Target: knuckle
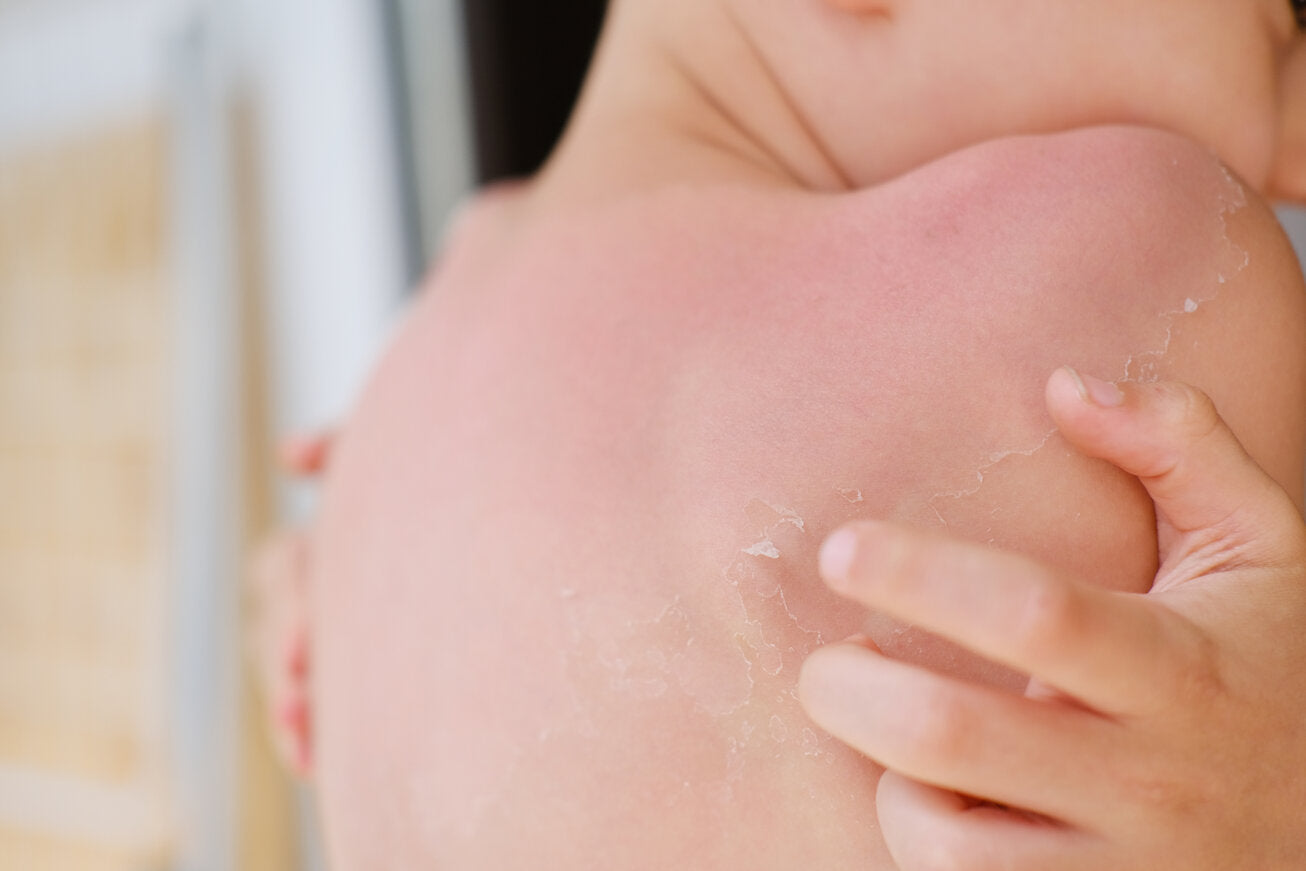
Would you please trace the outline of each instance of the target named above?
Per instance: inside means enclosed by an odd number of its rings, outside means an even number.
[[[1219,645],[1203,633],[1194,632],[1175,658],[1169,670],[1169,696],[1174,706],[1180,710],[1198,712],[1209,711],[1217,707],[1219,700],[1229,694],[1220,663]]]
[[[1162,424],[1168,429],[1176,432],[1189,441],[1200,441],[1219,429],[1221,420],[1214,403],[1206,393],[1188,384],[1177,382],[1165,382],[1158,385],[1158,393],[1161,399]]]
[[[958,695],[945,686],[937,686],[920,694],[914,720],[903,732],[901,751],[905,764],[931,768],[951,765],[968,757],[976,734],[975,711]]]
[[[1067,585],[1044,582],[1034,585],[1027,592],[1015,613],[1012,631],[1012,640],[1017,649],[1026,657],[1040,658],[1054,651],[1073,647],[1082,633],[1083,610],[1081,602],[1073,589]]]

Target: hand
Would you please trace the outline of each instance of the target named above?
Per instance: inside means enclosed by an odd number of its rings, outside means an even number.
[[[1047,383],[1047,404],[1063,435],[1083,453],[1106,459],[1141,479],[1156,503],[1161,568],[1149,595],[1116,593],[1083,584],[1021,557],[899,526],[857,523],[834,533],[822,549],[821,570],[831,587],[873,608],[946,637],[990,659],[1035,677],[1024,697],[960,681],[889,659],[862,642],[821,648],[808,659],[799,684],[803,703],[816,722],[885,767],[876,807],[888,847],[902,871],[1206,871],[1306,869],[1306,530],[1292,501],[1248,457],[1203,394],[1179,384],[1105,384],[1061,369]]]
[[[326,469],[336,437],[335,431],[327,429],[313,433],[295,435],[283,441],[279,447],[278,454],[282,470],[299,478],[314,478],[321,475]]]
[[[250,654],[265,700],[273,718],[272,735],[278,754],[291,770],[305,777],[312,767],[309,707],[309,637],[306,607],[309,572],[309,535],[305,529],[281,529],[261,545],[252,563],[249,576]],[[278,451],[283,470],[296,477],[315,478],[326,470],[335,434],[324,432],[285,440]]]

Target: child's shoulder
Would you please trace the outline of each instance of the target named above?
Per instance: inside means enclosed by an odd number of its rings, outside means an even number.
[[[1020,420],[1031,434],[1043,427],[1042,382],[1058,365],[1071,364],[1107,379],[1171,377],[1191,381],[1211,394],[1256,458],[1296,492],[1306,423],[1306,317],[1300,268],[1270,209],[1202,146],[1174,134],[1138,127],[1102,127],[990,141],[942,158],[881,186],[849,193],[825,194],[724,184],[663,186],[569,209],[533,209],[526,190],[479,205],[457,246],[475,253],[476,269],[449,276],[441,295],[498,347],[543,343],[555,357],[600,355],[629,379],[695,366],[736,391],[745,373],[774,373],[747,383],[799,411],[801,391],[853,376],[846,401],[883,410],[907,371],[923,383],[908,391],[956,389],[956,418]],[[939,438],[955,446],[954,423],[938,420]]]
[[[1300,264],[1269,203],[1235,177],[1209,148],[1184,137],[1148,127],[1106,126],[990,141],[941,159],[872,192],[867,208],[903,217],[906,256],[917,275],[953,289],[966,284],[1005,304],[1008,317],[1022,321],[1043,340],[1064,343],[1065,362],[1076,363],[1072,334],[1087,340],[1085,366],[1095,365],[1090,348],[1106,348],[1117,337],[1134,333],[1125,371],[1100,370],[1105,377],[1139,379],[1168,378],[1192,382],[1209,393],[1252,454],[1301,502],[1302,439],[1306,434],[1306,289]],[[1136,332],[1150,320],[1150,335]]]
[[[865,193],[866,207],[903,224],[914,245],[911,251],[966,263],[982,277],[984,268],[1024,272],[1031,280],[1040,276],[1098,278],[1097,294],[1136,297],[1186,284],[1190,289],[1180,300],[1199,296],[1209,279],[1221,287],[1244,268],[1248,258],[1268,257],[1292,266],[1282,255],[1291,253],[1271,210],[1206,148],[1184,137],[1151,128],[1111,126],[993,140],[956,152]],[[1041,292],[1055,294],[1079,282],[1044,285]]]
[[[949,248],[937,242],[950,233],[958,252],[948,258],[975,271],[976,281],[1035,312],[1031,325],[1082,322],[1078,332],[1103,346],[1151,310],[1164,333],[1132,352],[1125,372],[1105,372],[1106,377],[1181,379],[1205,389],[1255,458],[1301,503],[1302,441],[1306,434],[1306,289],[1300,264],[1269,203],[1235,177],[1207,147],[1181,136],[1147,127],[1112,126],[992,141],[953,155],[881,190],[887,202],[913,203],[913,237],[936,256]]]
[[[953,196],[962,191],[972,194],[974,207],[1021,204],[1036,208],[1058,205],[1071,195],[1085,198],[1085,206],[1127,206],[1131,213],[1153,206],[1158,213],[1174,213],[1174,206],[1213,204],[1222,209],[1240,209],[1247,201],[1247,193],[1212,150],[1186,137],[1156,128],[1125,125],[1106,125],[1042,134],[1012,136],[984,141],[934,160],[872,190],[887,194],[915,189]]]
[[[565,206],[533,204],[529,185],[493,189],[468,210],[455,239],[460,247],[488,252],[494,265],[532,275],[552,261],[558,269],[673,275],[694,285],[738,272],[793,270],[795,279],[818,282],[827,273],[911,271],[928,280],[934,271],[960,262],[969,274],[982,278],[985,268],[1120,273],[1128,269],[1131,296],[1173,283],[1200,266],[1235,272],[1243,256],[1274,258],[1291,269],[1291,254],[1270,208],[1234,178],[1209,149],[1180,136],[1151,128],[1112,126],[992,140],[937,159],[876,187],[834,194],[735,184],[661,184]],[[746,281],[738,292],[756,294],[757,285]]]

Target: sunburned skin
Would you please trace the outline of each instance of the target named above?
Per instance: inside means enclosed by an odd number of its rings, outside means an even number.
[[[873,190],[835,196],[730,186],[662,189],[533,224],[515,193],[469,217],[439,275],[391,352],[337,450],[316,542],[315,659],[319,770],[336,850],[362,867],[447,869],[892,868],[873,821],[876,767],[812,726],[794,693],[801,661],[818,646],[863,631],[893,655],[1019,688],[1020,679],[918,633],[868,616],[827,591],[815,575],[816,549],[829,530],[854,517],[895,518],[1018,549],[1100,583],[1143,591],[1156,571],[1151,507],[1134,481],[1073,453],[1054,433],[1040,400],[1047,373],[1066,363],[1106,377],[1171,378],[1257,269],[1239,235],[1252,211],[1241,185],[1202,149],[1160,132],[1102,129],[993,143],[966,150]],[[377,796],[366,822],[333,814],[335,795]]]
[[[1229,219],[1249,204],[1245,187],[1223,166],[1218,166],[1219,176],[1211,174],[1206,194],[1215,205],[1201,234],[1209,238],[1208,261],[1215,274],[1204,283],[1197,281],[1180,301],[1175,294],[1155,298],[1159,305],[1173,305],[1156,313],[1151,332],[1139,332],[1139,350],[1129,354],[1120,368],[1104,370],[1116,380],[1155,381],[1165,369],[1167,355],[1184,318],[1195,314],[1203,304],[1215,300],[1221,289],[1249,266],[1249,253],[1229,236]],[[993,449],[961,488],[936,493],[925,502],[929,511],[899,517],[919,526],[948,528],[950,515],[974,516],[974,509],[967,507],[984,498],[981,493],[986,482],[1004,475],[1027,481],[1037,476],[1037,455],[1052,444],[1065,451],[1049,419],[1034,442]],[[936,667],[996,683],[1006,683],[1017,689],[1026,679],[986,664],[974,664],[974,658],[958,648],[883,615],[874,615],[860,628],[882,651],[907,660],[932,660]],[[1006,544],[998,538],[1003,506],[990,509],[992,521],[981,531],[967,529],[973,537],[992,545]],[[1043,360],[1050,370],[1056,364],[1050,358]]]
[[[816,578],[816,546],[843,520],[890,517],[1023,553],[1063,574],[1128,591],[1145,591],[1156,571],[1156,517],[1138,482],[1066,448],[1043,411],[1043,382],[1064,363],[1101,378],[1174,378],[1205,390],[1253,459],[1301,505],[1306,416],[1306,311],[1300,269],[1261,196],[1306,199],[1306,47],[1285,0],[1107,0],[1091,4],[1001,0],[979,8],[952,0],[614,0],[580,101],[556,150],[534,179],[476,204],[335,448],[309,554],[296,535],[291,620],[268,682],[300,716],[277,729],[296,766],[312,769],[331,867],[337,871],[497,869],[893,869],[876,825],[877,766],[810,725],[794,699],[799,665],[819,643],[865,632],[891,656],[1020,690],[1025,680],[834,597]],[[923,747],[970,739],[927,692],[916,698]],[[899,715],[862,697],[869,723]]]
[[[1177,320],[1198,311],[1202,303],[1215,299],[1221,287],[1244,270],[1248,264],[1249,254],[1228,237],[1228,217],[1247,206],[1246,189],[1222,166],[1218,175],[1212,173],[1202,194],[1213,203],[1206,226],[1200,228],[1201,235],[1209,241],[1200,260],[1215,273],[1205,281],[1195,278],[1186,295],[1156,296],[1157,305],[1173,307],[1158,311],[1147,325],[1138,327],[1133,336],[1138,349],[1128,354],[1122,365],[1106,373],[1117,380],[1157,381],[1172,340]],[[986,478],[1005,462],[1031,456],[1046,447],[1056,432],[1050,420],[1045,420],[1045,426],[1034,443],[997,446],[984,455],[984,445],[974,449],[977,459],[972,481],[961,489],[938,492],[928,503],[942,525],[947,526],[945,501],[965,499],[978,493]],[[1032,380],[1019,386],[1035,396],[1037,384]],[[1054,364],[1055,352],[1039,362],[1049,366]],[[925,523],[928,518],[910,517],[911,522]],[[1201,212],[1191,218],[1200,221]]]

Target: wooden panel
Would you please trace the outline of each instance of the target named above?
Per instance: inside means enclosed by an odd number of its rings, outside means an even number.
[[[140,850],[78,844],[62,839],[36,835],[19,830],[0,827],[0,867],[19,869],[26,871],[61,871],[65,869],[80,871],[141,871],[142,867],[165,867],[166,856],[142,856]]]
[[[0,871],[164,868],[176,822],[169,807],[166,747],[169,446],[171,344],[174,321],[168,272],[168,138],[162,121],[145,120],[35,151],[0,157]],[[280,871],[293,865],[294,826],[286,780],[272,760],[254,698],[246,686],[239,767],[238,861],[242,871]],[[246,518],[252,535],[270,526],[270,470],[260,355],[248,354],[243,375],[248,462]],[[237,133],[240,288],[248,335],[259,335],[256,188],[247,122]]]
[[[278,871],[298,867],[297,830],[294,802],[289,780],[275,756],[268,727],[271,719],[256,688],[249,668],[242,689],[240,784],[238,799],[238,860],[240,871]],[[269,368],[262,342],[248,341],[242,356],[243,478],[245,546],[250,555],[277,522],[272,485],[278,474],[274,464],[275,449],[267,388]],[[268,336],[259,300],[265,297],[261,215],[257,207],[260,182],[254,149],[258,133],[248,104],[241,102],[233,116],[235,132],[234,167],[241,319],[245,336]]]
[[[0,869],[158,868],[167,854],[164,657],[167,417],[170,311],[165,282],[166,135],[158,122],[143,121],[36,152],[0,155],[0,494],[0,745]]]

